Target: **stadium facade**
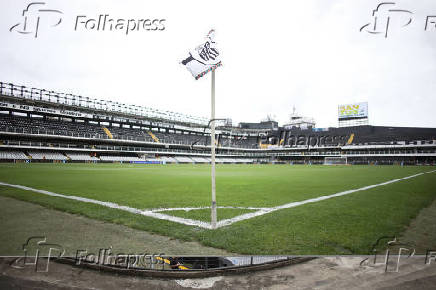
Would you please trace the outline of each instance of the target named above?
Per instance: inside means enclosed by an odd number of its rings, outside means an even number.
[[[210,163],[210,133],[207,119],[174,112],[153,109],[148,107],[129,105],[16,85],[0,81],[0,161],[5,162],[120,162],[143,163]],[[217,163],[263,163],[322,164],[328,158],[337,158],[351,164],[387,164],[432,165],[436,164],[436,128],[390,127],[368,125],[322,129],[288,125],[281,127],[275,122],[245,123],[233,126],[227,121],[217,125]]]

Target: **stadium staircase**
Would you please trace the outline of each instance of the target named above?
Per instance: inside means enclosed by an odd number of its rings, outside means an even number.
[[[110,139],[113,139],[113,135],[112,134],[109,130],[109,129],[103,126],[102,128],[103,130]]]
[[[150,131],[147,131],[147,132],[156,143],[160,143],[159,139]]]
[[[349,138],[347,142],[347,145],[351,145],[353,141],[354,137],[354,133],[352,133]]]

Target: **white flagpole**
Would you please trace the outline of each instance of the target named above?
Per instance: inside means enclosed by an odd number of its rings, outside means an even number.
[[[215,71],[216,70],[212,69],[211,80],[211,187],[212,193],[211,216],[211,222],[212,230],[216,228],[217,219],[216,196],[215,170]]]

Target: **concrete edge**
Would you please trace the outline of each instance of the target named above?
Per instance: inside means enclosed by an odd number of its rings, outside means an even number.
[[[303,263],[317,258],[315,257],[298,257],[292,258],[282,261],[274,261],[256,265],[240,266],[226,268],[205,270],[165,270],[131,269],[109,265],[104,265],[92,263],[82,263],[79,265],[76,264],[75,259],[62,257],[62,258],[53,259],[56,263],[68,264],[75,267],[85,268],[110,273],[125,275],[158,278],[171,278],[175,279],[198,278],[202,278],[226,275],[236,275],[256,271],[268,270],[280,267]]]

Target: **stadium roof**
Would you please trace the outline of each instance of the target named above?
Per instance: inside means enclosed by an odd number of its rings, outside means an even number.
[[[178,123],[204,126],[208,124],[209,119],[165,110],[160,110],[149,107],[115,102],[107,100],[103,100],[75,95],[68,93],[61,93],[43,89],[34,88],[30,88],[20,85],[15,85],[11,83],[0,82],[0,95],[9,96],[19,98],[26,100],[39,101],[53,104],[54,105],[63,105],[73,107],[77,109],[82,109],[104,111],[112,114],[117,113],[130,115],[152,119],[163,121],[169,121]]]

